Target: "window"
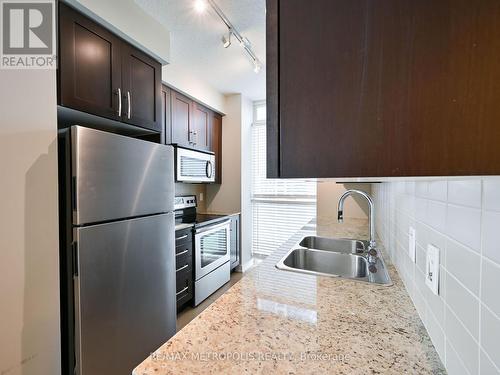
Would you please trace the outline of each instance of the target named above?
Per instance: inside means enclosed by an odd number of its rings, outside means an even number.
[[[259,255],[268,255],[285,242],[306,224],[316,217],[316,181],[299,179],[266,179],[266,109],[265,102],[254,102],[254,119],[252,127],[252,198],[253,230],[252,253]]]

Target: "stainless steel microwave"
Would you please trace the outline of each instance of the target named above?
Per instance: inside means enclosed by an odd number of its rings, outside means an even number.
[[[209,152],[205,152],[179,147],[175,147],[176,173],[176,182],[203,183],[208,183],[215,182],[215,155]]]

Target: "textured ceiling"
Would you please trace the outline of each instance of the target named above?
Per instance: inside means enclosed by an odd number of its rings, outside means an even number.
[[[171,64],[179,65],[196,77],[205,81],[224,94],[241,93],[252,100],[265,99],[265,66],[257,75],[253,70],[253,66],[246,54],[234,38],[231,46],[225,50],[220,39],[228,30],[211,9],[199,15],[193,8],[194,0],[135,0],[144,10],[167,27],[171,34]],[[265,64],[265,0],[215,0],[218,5],[243,36],[249,39],[258,58]]]

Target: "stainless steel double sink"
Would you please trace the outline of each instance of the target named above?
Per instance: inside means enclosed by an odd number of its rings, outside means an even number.
[[[276,265],[278,269],[283,270],[323,276],[337,277],[370,283],[379,284],[388,286],[392,284],[384,262],[379,253],[376,249],[369,249],[369,242],[361,240],[341,239],[310,236],[304,238],[285,255]]]

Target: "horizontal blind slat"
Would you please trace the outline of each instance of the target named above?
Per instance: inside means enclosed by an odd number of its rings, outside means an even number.
[[[265,103],[260,102],[255,104],[254,114],[260,114],[259,118],[255,118],[252,127],[252,156],[251,165],[252,177],[251,196],[253,219],[253,239],[252,252],[257,254],[268,255],[285,242],[312,219],[316,217],[316,181],[300,179],[266,179],[266,123],[262,115],[265,111]]]

